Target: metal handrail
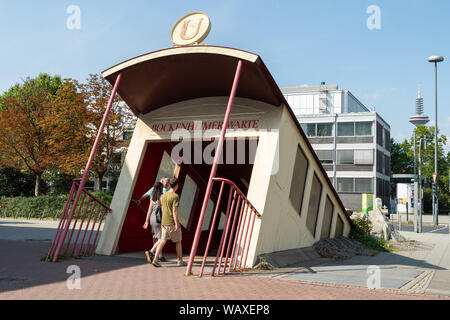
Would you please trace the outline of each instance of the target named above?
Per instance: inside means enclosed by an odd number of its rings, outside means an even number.
[[[47,261],[51,260],[56,261],[60,255],[57,249],[59,243],[63,246],[66,241],[66,235],[68,238],[64,252],[66,257],[71,245],[72,236],[77,233],[73,246],[69,256],[74,256],[77,245],[79,244],[79,249],[76,256],[80,256],[85,243],[86,236],[88,236],[86,246],[83,252],[84,256],[93,254],[98,237],[99,232],[105,216],[111,209],[91,193],[84,188],[81,191],[82,197],[81,201],[76,203],[73,199],[75,192],[81,188],[80,182],[81,178],[73,179],[72,187],[62,213],[58,227],[51,246],[47,256]],[[77,232],[76,231],[79,218],[81,218],[81,222]],[[85,219],[89,220],[82,231]],[[83,233],[81,243],[78,243],[81,233]],[[69,231],[71,225],[71,231],[67,233],[62,232],[66,229]],[[73,211],[74,215],[70,216],[68,211]],[[93,242],[91,242],[94,231],[95,235]],[[86,195],[88,199],[86,206],[85,204]],[[72,218],[74,218],[74,222],[72,223]],[[96,229],[97,222],[98,224]]]
[[[228,272],[245,268],[253,232],[253,229],[256,218],[261,218],[262,216],[250,202],[241,190],[237,187],[235,183],[228,179],[216,177],[212,179],[213,183],[217,182],[221,183],[219,195],[217,200],[212,222],[199,276],[203,275],[205,265],[216,223],[222,196],[226,184],[230,186],[226,214],[226,220],[213,268],[211,274],[214,277],[216,269],[218,266],[218,274],[226,272],[229,257],[230,261]],[[224,258],[225,260],[223,268],[223,272],[221,272],[222,262]]]
[[[257,216],[260,217],[261,217],[261,215],[253,205],[249,202],[247,198],[244,194],[235,183],[228,179],[216,177],[216,178],[211,179],[214,181],[224,182],[230,185],[235,190],[236,190],[239,195],[243,198],[245,198],[249,205],[254,211]]]

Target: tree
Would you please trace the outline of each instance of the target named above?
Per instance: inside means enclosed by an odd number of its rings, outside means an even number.
[[[34,177],[29,175],[22,172],[18,169],[12,167],[0,169],[0,197],[7,197],[28,196],[32,195],[34,190]]]
[[[391,169],[392,173],[397,174],[413,174],[413,158],[409,158],[409,151],[412,147],[406,139],[403,143],[398,143],[391,137]]]
[[[421,125],[415,129],[416,139],[416,160],[418,166],[419,152],[419,146],[422,139],[422,145],[420,151],[420,155],[422,163],[422,175],[432,182],[432,175],[435,171],[434,166],[435,142],[434,127]],[[395,142],[392,138],[391,149],[391,163],[392,173],[406,173],[413,174],[414,170],[414,138],[413,137],[400,143]],[[450,171],[450,152],[446,153],[444,150],[447,140],[446,135],[439,135],[438,140],[438,174],[440,190],[439,200],[440,202],[440,210],[448,207],[448,196],[449,190],[448,179]],[[431,188],[424,188],[424,206],[425,212],[431,212]],[[395,186],[392,186],[391,190],[395,190]]]
[[[125,104],[118,94],[116,95],[97,150],[97,153],[91,168],[95,175],[96,181],[96,188],[101,190],[101,185],[103,178],[107,172],[113,159],[125,149],[129,142],[123,139],[124,131],[134,125],[135,118],[128,110]],[[86,100],[90,114],[90,120],[88,136],[92,146],[112,92],[112,88],[110,84],[100,76],[96,74],[90,74],[85,84],[80,86]]]
[[[83,97],[76,90],[76,83],[70,80],[62,81],[59,76],[51,76],[47,74],[41,74],[36,78],[27,78],[22,85],[17,84],[11,88],[0,97],[0,158],[3,167],[10,166],[27,170],[35,175],[35,196],[40,195],[42,174],[47,171],[70,168],[74,169],[84,159],[76,151],[81,151],[87,142],[84,122],[87,115]]]
[[[421,125],[415,129],[417,142],[417,158],[419,155],[419,143],[421,138],[422,140],[421,156],[422,162],[422,174],[432,182],[432,175],[435,171],[434,158],[435,160],[435,140],[434,127],[432,126],[428,127]],[[441,193],[449,193],[448,183],[447,183],[449,174],[450,164],[448,160],[449,155],[445,153],[444,146],[446,145],[447,139],[445,135],[440,135],[438,130],[438,174],[440,189]]]

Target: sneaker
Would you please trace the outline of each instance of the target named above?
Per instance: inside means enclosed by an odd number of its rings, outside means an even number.
[[[152,263],[154,256],[154,254],[149,251],[145,251],[145,254],[148,262],[151,263]]]
[[[186,262],[182,261],[178,261],[177,264],[177,266],[185,266],[188,264]]]
[[[153,266],[157,267],[161,267],[161,266],[157,260],[154,260],[152,263]]]
[[[167,262],[166,258],[163,256],[159,258],[159,261],[162,262]]]

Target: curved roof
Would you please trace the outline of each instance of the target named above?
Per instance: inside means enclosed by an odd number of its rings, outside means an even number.
[[[213,96],[229,96],[238,61],[243,60],[242,71],[236,96],[258,100],[277,106],[281,105],[286,100],[259,56],[255,54],[241,50],[231,48],[214,46],[190,46],[188,47],[177,47],[151,52],[123,62],[102,72],[102,76],[113,85],[119,73],[122,72],[122,79],[118,91],[122,98],[136,115],[145,114],[160,107],[185,100]]]

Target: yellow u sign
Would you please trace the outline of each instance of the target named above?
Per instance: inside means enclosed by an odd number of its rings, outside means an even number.
[[[206,14],[199,12],[195,12],[184,16],[179,20],[177,22],[172,29],[171,34],[171,39],[175,46],[186,46],[194,44],[199,44],[206,38],[209,33],[211,25],[209,18]]]

